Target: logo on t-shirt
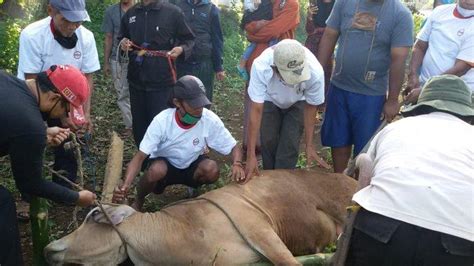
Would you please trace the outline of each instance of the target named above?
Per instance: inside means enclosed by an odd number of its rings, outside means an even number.
[[[463,35],[465,30],[464,29],[460,29],[459,31],[458,29],[457,36],[459,36],[459,37]]]
[[[199,142],[200,142],[198,138],[195,138],[193,141],[193,145],[195,146],[199,144]]]
[[[136,16],[133,16],[129,18],[129,24],[137,22],[136,21]]]
[[[76,59],[80,59],[81,57],[81,52],[79,51],[75,51],[73,55],[74,58]]]

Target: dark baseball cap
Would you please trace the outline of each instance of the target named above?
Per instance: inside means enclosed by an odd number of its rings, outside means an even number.
[[[58,10],[67,20],[71,22],[75,22],[90,21],[90,18],[87,11],[86,12],[86,7],[85,0],[50,0],[49,2],[51,6]]]
[[[206,106],[212,104],[208,99],[205,94],[205,87],[200,79],[194,76],[187,75],[180,78],[174,86],[173,93],[173,97],[175,98],[184,100],[187,103],[193,108],[198,108]]]

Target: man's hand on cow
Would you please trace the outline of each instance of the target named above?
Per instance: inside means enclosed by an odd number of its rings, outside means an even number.
[[[171,50],[168,52],[168,56],[169,56],[174,59],[175,59],[180,55],[183,53],[183,48],[181,46],[177,46],[175,47]]]
[[[258,163],[255,155],[256,154],[247,156],[247,159],[245,169],[245,180],[243,181],[248,181],[255,175],[259,175],[258,167]]]
[[[331,169],[331,168],[328,163],[323,160],[316,152],[313,145],[307,145],[306,148],[306,165],[309,169],[310,168],[314,166],[313,163],[315,162],[323,168],[327,169]]]
[[[232,168],[231,179],[236,182],[240,183],[244,183],[246,179],[245,171],[243,167],[242,162],[238,161],[240,162],[234,162],[232,166]]]
[[[48,127],[47,130],[47,144],[54,147],[58,146],[68,138],[70,133],[70,129],[66,128],[54,127]]]
[[[387,120],[388,123],[392,122],[392,121],[399,112],[400,108],[400,105],[397,99],[387,99],[383,107],[383,118]]]
[[[112,202],[115,203],[122,203],[126,200],[128,193],[130,187],[128,185],[124,184],[123,185],[116,188],[113,193]]]
[[[76,203],[76,205],[80,206],[81,207],[87,207],[94,204],[94,203],[96,199],[97,198],[95,194],[87,190],[83,190],[79,192],[79,197]]]

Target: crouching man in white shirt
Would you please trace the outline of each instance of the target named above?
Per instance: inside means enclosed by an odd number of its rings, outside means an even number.
[[[123,185],[114,194],[114,200],[121,201],[126,195],[134,179],[138,174],[145,159],[150,158],[145,174],[138,183],[136,200],[132,206],[140,211],[143,205],[145,197],[152,192],[159,194],[163,192],[166,186],[174,184],[184,184],[194,188],[203,184],[214,183],[219,177],[219,169],[216,162],[208,158],[205,154],[208,147],[224,155],[232,154],[233,163],[232,168],[232,179],[242,183],[246,177],[242,165],[242,152],[240,147],[217,115],[204,107],[212,104],[205,95],[205,88],[201,81],[196,77],[188,75],[179,79],[173,89],[173,104],[177,107],[167,109],[159,113],[153,120],[149,126],[137,152],[128,166]]]
[[[474,265],[474,209],[473,205],[474,185],[473,163],[474,147],[472,140],[474,129],[469,123],[474,119],[474,112],[470,90],[463,80],[453,75],[444,75],[431,78],[424,86],[417,104],[402,111],[405,118],[390,124],[378,133],[370,144],[367,154],[361,154],[357,160],[360,170],[359,182],[364,188],[354,195],[353,200],[362,207],[356,218],[346,265]]]

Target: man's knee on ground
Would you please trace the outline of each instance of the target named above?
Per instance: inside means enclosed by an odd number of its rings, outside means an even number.
[[[152,163],[146,172],[145,177],[149,182],[155,182],[160,180],[166,176],[168,169],[167,164],[162,160],[158,160],[153,162]]]
[[[204,184],[208,184],[213,183],[217,181],[219,177],[219,169],[216,161],[210,160],[211,159],[207,159],[200,162],[197,169],[196,170],[194,175],[194,179],[198,182]]]

